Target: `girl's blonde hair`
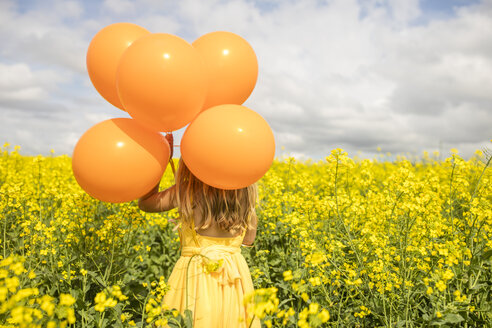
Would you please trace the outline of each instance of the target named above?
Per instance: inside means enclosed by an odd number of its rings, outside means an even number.
[[[256,183],[241,189],[229,190],[219,189],[211,186],[201,181],[193,175],[184,162],[182,158],[180,158],[177,172],[175,177],[176,187],[176,191],[175,195],[181,220],[185,223],[191,226],[191,220],[194,220],[194,209],[197,208],[202,212],[204,219],[197,228],[206,229],[214,222],[222,229],[235,234],[239,231],[241,233],[248,228],[252,217],[255,216],[255,208],[257,197],[257,188]]]

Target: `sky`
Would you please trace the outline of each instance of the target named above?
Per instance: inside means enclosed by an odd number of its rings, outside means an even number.
[[[255,50],[259,64],[258,81],[251,95],[243,105],[256,111],[268,122],[274,133],[277,157],[293,156],[300,159],[324,159],[335,148],[343,148],[350,157],[373,158],[379,154],[417,155],[439,151],[445,158],[454,147],[463,158],[469,158],[478,149],[491,149],[492,127],[492,0],[281,0],[252,1],[240,0],[178,1],[164,0],[46,1],[0,0],[0,146],[7,142],[21,147],[20,153],[26,155],[49,154],[53,148],[55,155],[71,154],[79,138],[92,126],[106,119],[131,116],[103,99],[92,85],[86,69],[86,54],[90,41],[99,30],[113,23],[130,22],[141,26],[153,33],[167,33],[179,36],[190,43],[202,35],[215,31],[230,31],[245,38]],[[184,128],[173,133],[178,145]]]

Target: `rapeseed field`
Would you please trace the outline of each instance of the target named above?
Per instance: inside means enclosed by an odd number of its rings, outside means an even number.
[[[483,327],[492,326],[492,176],[490,168],[491,153],[478,151],[467,162],[454,150],[450,157],[440,161],[437,154],[424,154],[421,158],[412,160],[399,155],[393,163],[381,157],[372,160],[351,158],[341,149],[336,149],[323,161],[300,161],[290,158],[276,159],[267,174],[259,181],[258,232],[254,247],[241,249],[248,263],[256,290],[245,298],[245,303],[265,327]],[[19,147],[5,144],[0,151],[0,327],[154,327],[167,324],[171,327],[190,327],[188,320],[176,311],[161,307],[161,301],[168,288],[166,282],[179,255],[179,243],[176,228],[177,211],[151,214],[140,211],[135,201],[121,204],[104,203],[89,197],[77,184],[72,173],[70,156],[22,156]],[[161,189],[173,184],[172,170],[167,170],[161,182]],[[205,270],[214,270],[215,266],[209,262]]]

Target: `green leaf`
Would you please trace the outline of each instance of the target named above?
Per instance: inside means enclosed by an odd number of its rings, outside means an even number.
[[[169,321],[168,322],[168,326],[171,328],[181,328],[181,324],[176,320],[171,320]]]
[[[396,327],[403,327],[407,324],[407,320],[400,320],[402,321],[398,321],[396,325]]]
[[[290,299],[286,299],[279,303],[278,308],[281,309],[281,306],[292,300],[296,300],[293,298],[288,298]]]
[[[79,311],[79,313],[85,320],[89,322],[93,322],[94,320],[94,316],[89,314],[84,311]]]
[[[103,287],[105,288],[107,287],[105,283],[101,278],[100,276],[95,276],[96,281]]]
[[[89,291],[92,284],[90,282],[86,282],[85,289],[84,287],[82,291],[84,294],[87,293]]]
[[[461,315],[453,313],[447,313],[443,319],[444,323],[458,323],[462,321],[464,321],[464,319]]]
[[[487,284],[485,283],[481,283],[477,284],[470,289],[472,290],[479,290],[487,286]]]
[[[486,260],[487,260],[492,257],[492,250],[489,250],[483,254],[483,259]]]
[[[189,328],[193,328],[193,318],[192,311],[188,309],[187,309],[184,311],[185,317],[184,319],[185,327]]]

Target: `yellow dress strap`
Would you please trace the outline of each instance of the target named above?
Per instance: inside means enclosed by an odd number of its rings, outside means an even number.
[[[195,228],[194,222],[194,218],[193,217],[191,221],[192,227],[192,235],[195,242],[198,247],[201,247],[199,242],[198,239]]]
[[[198,239],[195,228],[194,222],[194,218],[191,218],[191,229],[193,238],[197,246],[197,247],[201,247],[199,242]],[[193,194],[191,194],[190,197],[190,202],[193,203]]]

